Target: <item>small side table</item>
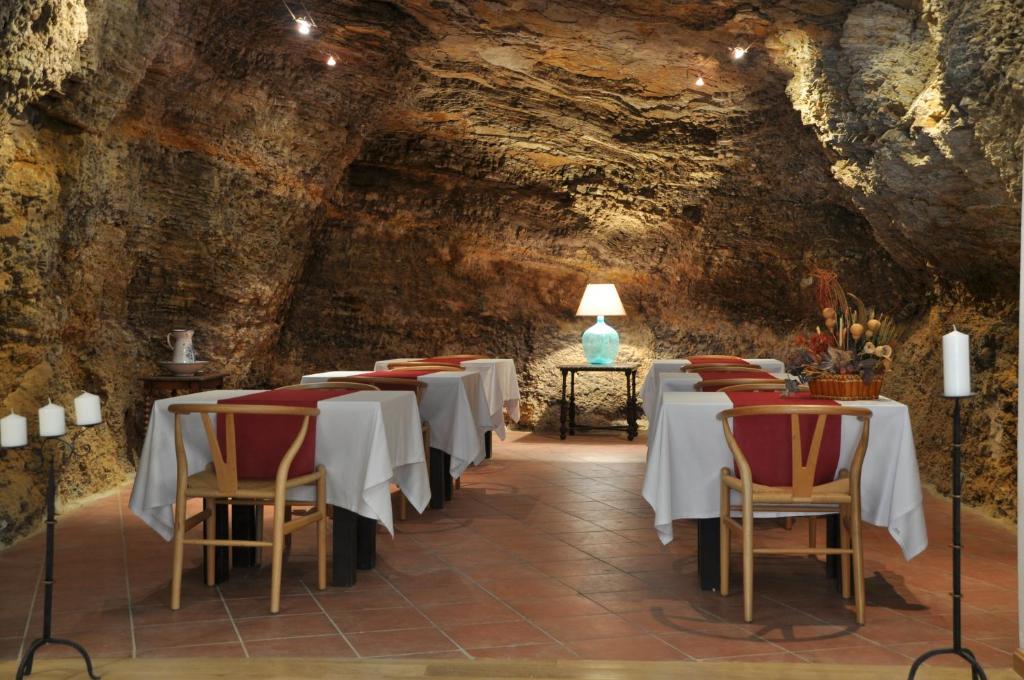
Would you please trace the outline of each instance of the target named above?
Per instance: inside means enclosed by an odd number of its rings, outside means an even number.
[[[222,388],[227,373],[209,373],[190,376],[169,375],[151,376],[142,377],[144,402],[144,412],[143,431],[147,430],[153,403],[155,399]]]
[[[637,376],[640,363],[618,363],[601,365],[582,363],[562,365],[558,366],[562,375],[562,393],[560,403],[560,439],[566,439],[567,434],[575,435],[577,430],[609,430],[626,431],[628,440],[633,440],[638,434],[638,423]],[[608,425],[604,426],[577,425],[576,419],[575,381],[577,372],[620,372],[625,374],[626,382],[626,399],[625,410],[627,426]],[[567,400],[567,382],[569,395]]]

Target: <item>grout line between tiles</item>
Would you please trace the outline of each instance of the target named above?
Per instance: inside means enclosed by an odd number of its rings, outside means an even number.
[[[432,620],[419,606],[414,603],[384,574],[380,572],[379,576],[383,580],[419,614],[429,621],[433,627],[447,639],[468,659],[474,659],[471,655],[445,631]]]
[[[132,596],[129,573],[127,539],[125,533],[125,526],[121,493],[121,489],[119,486],[116,491],[121,541],[126,593],[127,595],[127,608],[131,645],[131,659],[137,658],[137,647],[134,622],[134,617]]]
[[[38,574],[27,616],[25,625],[22,636],[16,661],[17,665],[21,663],[22,658],[27,640],[36,602],[39,592],[39,587],[43,577],[44,566],[41,564]]]
[[[225,599],[219,585],[216,587],[216,591],[227,614],[230,623],[242,648],[245,658],[251,658],[244,640],[241,635],[235,620]]]
[[[342,631],[333,618],[326,610],[320,601],[310,589],[303,579],[299,579],[307,593],[317,605],[320,610],[327,618],[333,627],[351,649],[356,658],[363,658],[359,652],[348,638],[346,634]]]

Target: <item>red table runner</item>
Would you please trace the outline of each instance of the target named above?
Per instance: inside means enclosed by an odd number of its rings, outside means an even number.
[[[699,355],[695,356],[687,357],[688,361],[693,365],[710,364],[724,364],[744,366],[750,366],[754,365],[737,356],[719,356]]]
[[[292,443],[301,425],[302,416],[235,415],[236,460],[239,479],[274,479],[282,457]],[[356,390],[300,389],[276,389],[228,399],[220,400],[220,404],[316,407],[319,401],[349,394]],[[315,468],[315,417],[310,419],[310,424],[305,438],[289,469],[289,477],[296,477],[313,472]],[[219,414],[217,418],[218,442],[222,449],[226,446],[225,429],[225,415]]]
[[[762,415],[737,418],[733,420],[733,434],[750,466],[754,483],[772,486],[790,486],[792,482],[791,418],[787,415]],[[834,480],[839,461],[841,442],[841,416],[829,416],[826,420],[814,481],[816,485]],[[797,405],[806,404],[820,406],[838,405],[836,401],[807,397],[785,397],[779,392],[737,392],[727,394],[734,407],[773,405]],[[802,460],[806,463],[818,415],[799,416],[802,450]]]
[[[723,380],[748,379],[761,380],[776,380],[775,376],[768,372],[764,371],[698,371],[697,373],[700,377],[702,382],[706,381]],[[702,391],[718,391],[721,387],[702,387]]]

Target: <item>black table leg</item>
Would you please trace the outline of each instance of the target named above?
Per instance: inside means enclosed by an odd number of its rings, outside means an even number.
[[[451,501],[454,487],[454,480],[450,472],[451,462],[451,457],[448,453],[444,453],[443,473],[444,473],[444,501]]]
[[[697,520],[698,526],[697,536],[698,570],[701,590],[718,590],[720,586],[720,518],[705,518]]]
[[[257,506],[249,505],[232,505],[231,514],[232,538],[246,540],[256,540],[257,525],[256,520],[256,514]],[[236,567],[251,567],[257,564],[257,548],[235,547],[232,550],[232,564]]]
[[[374,568],[376,563],[376,550],[377,520],[358,516],[357,523],[357,559],[356,568],[365,570]]]
[[[840,516],[836,514],[825,515],[827,547],[832,548],[839,548],[841,540],[840,535]],[[841,574],[840,561],[840,556],[836,555],[826,555],[826,575],[831,578],[837,579],[837,586],[842,587],[838,582]]]
[[[430,507],[433,509],[443,509],[445,498],[445,478],[449,475],[449,471],[445,464],[445,453],[439,449],[430,447],[430,484],[431,494]]]
[[[568,372],[566,369],[562,369],[562,390],[560,402],[560,428],[559,432],[561,440],[565,440],[567,435],[567,429],[566,425],[567,419],[567,411],[568,405],[566,397],[567,397],[567,376]]]
[[[492,456],[493,445],[492,436],[493,432],[489,430],[485,432],[485,458],[489,460]]]
[[[333,520],[332,529],[332,557],[331,586],[350,587],[356,583],[357,549],[359,516],[355,513],[337,506],[331,506]]]
[[[576,419],[575,381],[575,371],[570,371],[570,388],[569,411],[569,435],[575,435]]]

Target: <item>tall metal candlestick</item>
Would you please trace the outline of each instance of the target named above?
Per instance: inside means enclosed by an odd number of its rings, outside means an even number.
[[[934,649],[926,652],[917,658],[910,669],[908,680],[914,680],[918,669],[931,657],[948,654],[961,657],[971,665],[972,680],[988,680],[985,672],[972,651],[962,645],[961,594],[961,559],[962,555],[961,532],[961,450],[962,438],[961,415],[961,396],[949,397],[954,399],[952,461],[952,530],[953,534],[952,555],[952,571],[953,643],[951,647]]]

